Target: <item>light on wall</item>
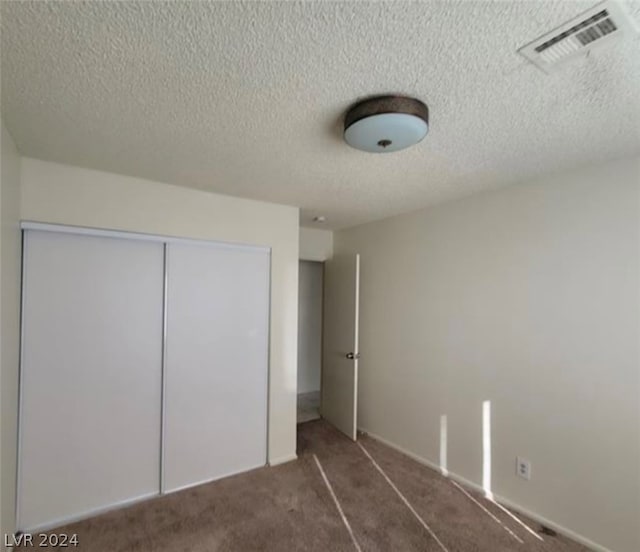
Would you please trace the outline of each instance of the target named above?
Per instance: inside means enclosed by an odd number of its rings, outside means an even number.
[[[418,143],[426,136],[429,126],[429,118],[428,107],[421,101],[414,98],[400,96],[379,96],[362,101],[351,108],[345,116],[344,133],[345,140],[350,146],[367,152],[382,153],[394,152],[409,147]]]

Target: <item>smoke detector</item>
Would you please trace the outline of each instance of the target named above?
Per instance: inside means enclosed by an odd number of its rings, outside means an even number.
[[[548,33],[519,49],[519,53],[545,72],[550,73],[562,66],[566,62],[585,54],[589,51],[614,42],[626,35],[636,33],[635,25],[619,4],[612,0],[608,0],[597,5]]]

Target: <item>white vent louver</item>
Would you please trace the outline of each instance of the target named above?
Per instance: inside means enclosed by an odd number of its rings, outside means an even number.
[[[629,17],[616,2],[610,0],[601,3],[518,50],[527,59],[546,72],[551,72],[568,61],[584,54],[588,51],[621,38],[625,34],[636,32],[635,27]]]

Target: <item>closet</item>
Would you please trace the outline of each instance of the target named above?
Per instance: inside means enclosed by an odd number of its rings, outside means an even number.
[[[24,229],[23,260],[23,288],[18,477],[18,527],[24,531],[46,528],[164,492],[169,492],[266,464],[270,249],[265,248],[32,224]]]

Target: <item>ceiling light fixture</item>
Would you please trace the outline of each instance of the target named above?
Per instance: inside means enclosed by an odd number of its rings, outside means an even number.
[[[414,145],[422,140],[428,132],[428,107],[422,102],[414,98],[388,95],[370,98],[356,104],[346,113],[344,127],[344,139],[350,146],[367,152],[384,153],[397,151]]]

